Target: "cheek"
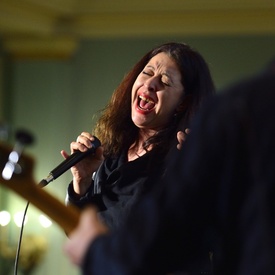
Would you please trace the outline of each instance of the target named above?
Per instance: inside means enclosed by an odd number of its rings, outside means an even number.
[[[137,91],[141,85],[141,84],[138,78],[137,78],[132,87],[132,100],[133,100],[135,96]]]
[[[134,93],[135,95],[134,90],[134,86],[133,86],[131,94],[131,102],[135,101],[134,100]]]
[[[137,87],[135,84],[135,82],[132,88],[131,95],[132,103],[134,100],[136,95]]]
[[[180,103],[182,98],[180,95],[172,97],[167,95],[162,98],[163,107],[166,111],[167,112],[171,114],[174,114]]]

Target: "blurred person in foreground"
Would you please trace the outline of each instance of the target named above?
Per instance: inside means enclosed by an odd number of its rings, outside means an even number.
[[[268,275],[275,274],[275,221],[274,217],[275,209],[275,148],[274,144],[275,128],[275,77],[271,70],[265,73],[237,84],[215,97],[211,103],[206,104],[194,122],[191,133],[176,157],[172,158],[165,178],[159,188],[143,199],[125,225],[116,232],[109,232],[99,218],[95,210],[90,208],[83,212],[78,228],[71,235],[65,246],[65,251],[72,262],[80,266],[84,274],[165,274],[169,272],[185,271],[196,264],[207,248],[204,241],[215,235],[215,242],[213,242],[214,259],[213,274],[225,274],[244,275],[263,274]]]
[[[204,248],[205,240],[215,235],[213,244],[214,258],[213,273],[221,275],[231,274],[238,275],[275,274],[275,169],[275,148],[274,144],[275,128],[275,75],[270,71],[243,81],[230,87],[227,91],[215,97],[211,103],[205,105],[195,120],[191,132],[178,155],[170,160],[166,176],[157,189],[142,200],[127,221],[126,225],[116,232],[109,232],[99,219],[95,209],[89,208],[83,212],[78,228],[71,234],[64,248],[66,253],[72,262],[80,266],[84,274],[165,274],[172,272],[188,270],[190,266],[196,265]]]

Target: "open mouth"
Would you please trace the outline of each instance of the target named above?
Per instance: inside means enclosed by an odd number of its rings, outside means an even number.
[[[153,109],[155,106],[155,102],[151,99],[140,95],[138,98],[138,106],[140,109],[148,111]]]

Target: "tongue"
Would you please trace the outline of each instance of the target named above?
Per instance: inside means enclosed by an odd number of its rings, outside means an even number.
[[[153,108],[154,107],[154,103],[145,101],[146,100],[141,100],[140,103],[140,107],[143,109],[149,110]]]

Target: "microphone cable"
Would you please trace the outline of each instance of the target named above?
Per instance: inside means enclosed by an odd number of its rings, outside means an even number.
[[[25,221],[27,211],[29,206],[29,202],[27,202],[24,212],[22,220],[22,223],[21,227],[18,241],[16,254],[14,266],[14,275],[17,275],[19,262],[20,252],[22,241],[23,234]]]

